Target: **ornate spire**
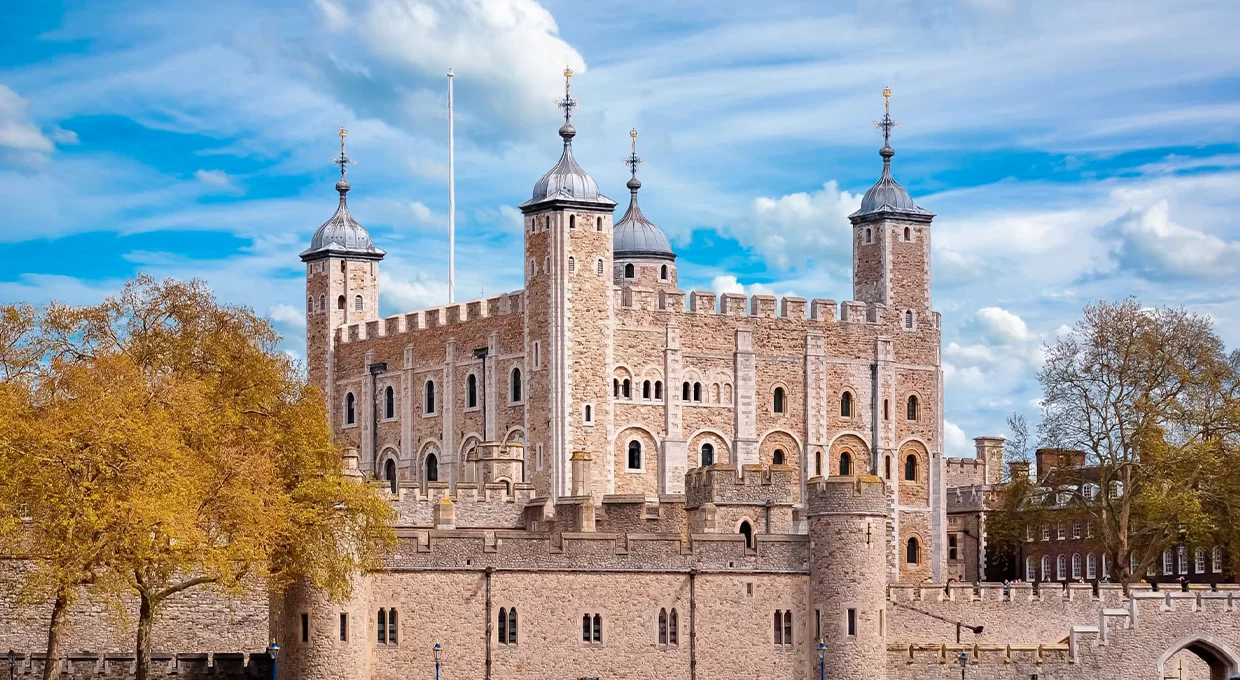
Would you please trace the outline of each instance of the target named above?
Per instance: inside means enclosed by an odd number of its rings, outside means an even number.
[[[556,103],[558,107],[564,110],[564,122],[559,132],[566,146],[570,144],[572,139],[575,135],[575,129],[571,123],[571,118],[572,110],[578,106],[580,103],[571,96],[571,78],[573,74],[572,69],[566,66],[563,72],[565,80],[565,93],[564,98]]]
[[[346,143],[347,132],[346,128],[342,126],[339,131],[340,143],[340,155],[331,162],[340,166],[340,179],[336,185],[336,188],[340,194],[342,200],[344,200],[345,194],[350,190],[350,185],[346,178],[347,166],[356,162],[346,154]]]
[[[900,124],[893,120],[890,116],[889,100],[892,92],[888,86],[883,89],[884,105],[884,115],[882,119],[874,122],[875,127],[880,128],[883,132],[884,140],[884,144],[880,151],[880,155],[884,160],[884,172],[889,174],[890,162],[891,157],[895,154],[894,150],[890,145],[890,134],[892,129]]]
[[[631,144],[631,155],[621,160],[630,168],[631,174],[631,178],[626,185],[635,196],[636,192],[641,187],[641,182],[636,177],[637,168],[645,161],[636,154],[636,140],[639,133],[635,127],[630,130]]]

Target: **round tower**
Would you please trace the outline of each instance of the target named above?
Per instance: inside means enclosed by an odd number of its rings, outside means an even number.
[[[889,503],[884,482],[876,476],[866,475],[857,478],[818,479],[808,486],[807,515],[810,540],[810,588],[811,624],[825,644],[824,664],[826,677],[886,679],[886,646],[887,526]],[[814,677],[818,677],[817,640],[810,651]]]
[[[625,184],[631,194],[629,206],[620,221],[616,222],[614,230],[614,278],[617,285],[631,285],[656,290],[677,290],[678,284],[675,260],[676,256],[665,233],[643,214],[638,203],[638,191],[643,184],[637,177],[637,167],[644,162],[636,153],[637,129],[633,128],[630,132],[632,147],[631,155],[624,162],[630,167],[631,179]]]

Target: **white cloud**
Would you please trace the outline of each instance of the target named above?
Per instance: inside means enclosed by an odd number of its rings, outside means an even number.
[[[6,156],[16,159],[24,164],[35,164],[41,162],[47,154],[55,150],[55,145],[29,118],[26,110],[27,102],[11,89],[0,83],[0,161]]]
[[[409,204],[409,209],[416,224],[427,226],[447,226],[447,216],[433,211],[421,201],[414,201]]]
[[[952,457],[973,457],[976,453],[976,447],[971,444],[963,429],[954,423],[944,419],[944,455]]]
[[[1006,343],[1015,342],[1030,342],[1038,338],[1030,332],[1024,320],[1019,316],[999,307],[985,307],[978,310],[975,317],[982,328],[993,340]]]
[[[1146,209],[1131,211],[1108,228],[1117,236],[1116,257],[1121,266],[1153,280],[1170,277],[1195,278],[1220,278],[1234,276],[1240,272],[1240,241],[1228,241],[1209,233],[1184,226],[1170,219],[1168,201],[1162,198]]]
[[[298,309],[286,304],[281,303],[273,306],[268,310],[267,316],[275,323],[302,329],[306,328],[306,321],[305,314]]]
[[[211,187],[233,191],[236,188],[230,175],[220,170],[207,170],[199,169],[194,174],[195,178],[200,182]]]
[[[736,275],[720,275],[714,277],[711,282],[710,289],[719,294],[739,294],[747,296],[758,295],[774,295],[774,289],[765,284],[757,283],[747,285],[740,283]]]
[[[737,239],[761,253],[772,266],[783,270],[805,265],[812,261],[846,266],[851,260],[851,227],[847,217],[860,206],[860,196],[841,190],[833,179],[824,183],[822,189],[812,192],[798,192],[775,198],[761,196],[753,200],[749,213],[727,229]]]
[[[585,61],[581,54],[561,37],[554,16],[534,0],[371,0],[359,27],[363,41],[384,58],[411,67],[423,75],[443,77],[451,67],[462,81],[468,79],[479,86],[493,88],[488,98],[501,114],[547,118],[551,112],[551,96],[562,83],[561,71],[567,66],[580,73],[585,72]]]
[[[388,307],[399,309],[401,313],[431,308],[445,304],[447,300],[447,287],[446,283],[422,274],[413,278],[399,278],[382,270],[380,270],[380,292],[383,304]]]
[[[350,18],[346,10],[339,4],[331,0],[314,0],[315,5],[323,15],[324,21],[328,29],[334,31],[339,31],[347,28],[350,22]]]

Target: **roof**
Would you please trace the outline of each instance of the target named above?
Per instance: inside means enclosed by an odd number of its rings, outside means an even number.
[[[521,204],[522,209],[550,201],[563,200],[581,203],[592,203],[604,207],[614,207],[616,203],[600,193],[597,183],[576,161],[572,152],[571,140],[575,135],[575,128],[567,121],[560,129],[559,133],[563,140],[563,152],[557,164],[541,177],[534,186],[530,200]]]
[[[676,256],[667,237],[663,231],[644,216],[639,205],[637,195],[641,182],[634,177],[627,184],[631,194],[630,204],[620,221],[615,224],[613,240],[615,259],[641,257],[674,260]]]
[[[924,218],[932,218],[934,214],[917,206],[907,191],[891,175],[891,159],[895,152],[889,145],[884,145],[879,152],[883,159],[883,167],[879,180],[864,195],[859,209],[850,215],[850,219],[887,213]]]
[[[335,213],[316,230],[307,249],[300,254],[301,260],[306,261],[335,256],[380,260],[387,254],[375,246],[368,231],[353,218],[347,206],[346,195],[351,186],[344,178],[336,184],[336,188],[339,193],[339,202]]]

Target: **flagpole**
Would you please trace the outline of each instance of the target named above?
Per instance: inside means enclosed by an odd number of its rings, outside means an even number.
[[[450,68],[447,73],[448,85],[448,229],[449,248],[448,259],[448,303],[451,304],[454,300],[454,260],[455,238],[455,198],[454,175],[454,132],[453,109],[453,86],[454,72]]]

